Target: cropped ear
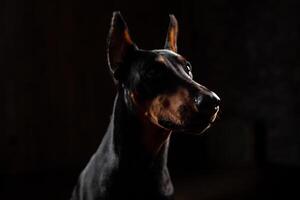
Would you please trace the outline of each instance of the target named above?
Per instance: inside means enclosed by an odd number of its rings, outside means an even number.
[[[120,12],[118,11],[114,11],[112,17],[110,29],[107,40],[107,59],[108,65],[113,75],[115,75],[116,72],[120,66],[125,60],[127,55],[129,55],[130,51],[137,49],[136,45],[135,45],[131,39],[127,25]],[[118,79],[117,77],[114,78]]]
[[[174,15],[170,14],[172,15],[169,15],[170,19],[168,31],[166,39],[164,48],[167,49],[171,50],[175,52],[177,52],[177,43],[178,27],[178,23]]]

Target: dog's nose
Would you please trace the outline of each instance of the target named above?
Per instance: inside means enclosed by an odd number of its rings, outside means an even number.
[[[220,103],[220,98],[213,92],[208,93],[210,94],[201,94],[197,95],[194,99],[195,104],[199,111],[204,110],[218,109],[217,108]]]

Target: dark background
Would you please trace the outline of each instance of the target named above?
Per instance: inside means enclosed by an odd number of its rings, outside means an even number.
[[[238,1],[222,0],[200,1],[122,1],[112,0],[108,1],[52,0],[45,1],[21,0],[0,0],[0,7],[0,199],[68,199],[79,174],[99,144],[108,124],[111,112],[115,90],[105,61],[105,45],[112,11],[120,9],[128,24],[133,40],[143,49],[163,48],[170,13],[174,13],[179,21],[180,31],[178,44],[180,53],[190,60],[193,66],[195,80],[216,92],[222,99],[221,112],[218,120],[205,136],[199,137],[188,135],[173,135],[170,149],[169,166],[175,186],[177,199],[189,199],[217,200],[232,199],[299,198],[298,187],[300,163],[299,107],[300,59],[297,55],[300,45],[299,1]]]

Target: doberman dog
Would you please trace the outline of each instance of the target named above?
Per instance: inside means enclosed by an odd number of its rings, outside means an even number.
[[[120,12],[114,12],[108,37],[108,45],[107,54],[108,64],[118,91],[114,102],[113,111],[108,129],[98,149],[82,172],[72,195],[72,200],[118,200],[122,199],[139,200],[166,200],[173,199],[173,187],[167,167],[167,156],[170,133],[179,131],[201,133],[207,129],[215,119],[218,112],[220,99],[216,94],[193,80],[191,64],[182,56],[177,53],[177,38],[178,28],[177,21],[174,15],[170,15],[170,22],[164,49],[152,50],[140,50],[130,37],[128,28]]]

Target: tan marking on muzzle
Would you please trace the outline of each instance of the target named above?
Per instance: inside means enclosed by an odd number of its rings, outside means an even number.
[[[158,96],[152,100],[153,101],[148,102],[145,114],[146,114],[153,123],[161,127],[159,123],[159,119],[162,119],[167,120],[177,125],[183,125],[186,120],[187,119],[184,119],[181,112],[180,111],[180,107],[182,106],[186,107],[188,112],[195,112],[195,107],[192,102],[189,93],[187,89],[183,88],[179,88],[175,93],[171,94],[163,94]]]

